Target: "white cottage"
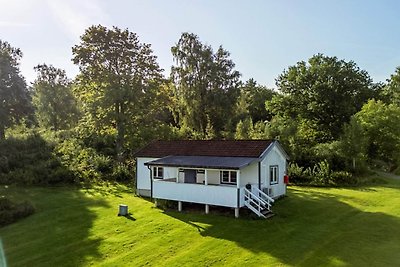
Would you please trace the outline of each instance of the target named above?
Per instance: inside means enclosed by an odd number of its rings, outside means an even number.
[[[182,210],[182,202],[187,202],[205,204],[205,212],[208,213],[210,205],[235,208],[235,217],[239,217],[239,208],[247,207],[260,217],[266,217],[271,211],[271,206],[275,199],[286,194],[287,172],[287,164],[288,156],[278,142],[274,140],[183,140],[179,141],[154,141],[136,153],[137,165],[137,193],[142,196],[152,197],[156,200],[161,199],[178,201],[178,209]]]

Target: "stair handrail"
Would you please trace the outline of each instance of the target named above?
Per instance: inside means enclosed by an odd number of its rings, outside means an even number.
[[[257,209],[253,206],[249,204],[247,204],[247,202],[245,203],[247,207],[260,217],[266,218],[264,214],[259,210],[261,209]]]
[[[270,206],[272,205],[268,202],[270,202],[274,203],[274,199],[269,196],[264,192],[258,188],[256,186],[255,188],[257,193],[263,197],[267,200],[267,204]]]
[[[265,218],[265,216],[261,212],[263,208],[267,208],[269,211],[269,208],[267,207],[265,202],[260,198],[255,195],[249,190],[245,188],[244,189],[244,201],[247,207],[249,208],[259,216]],[[249,203],[250,202],[251,202],[255,204],[257,208],[257,209]]]
[[[269,205],[271,205],[264,200],[258,196],[253,193],[249,190],[245,188],[244,187],[245,193],[247,192],[250,196],[251,196],[262,203],[264,206],[268,204]]]

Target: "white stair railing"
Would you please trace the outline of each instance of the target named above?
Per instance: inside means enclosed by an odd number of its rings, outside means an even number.
[[[246,207],[247,207],[260,217],[266,218],[265,215],[261,212],[264,211],[266,209],[270,210],[270,204],[269,204],[259,197],[251,192],[251,191],[245,188],[244,189],[244,203]]]
[[[256,193],[256,195],[257,195],[266,202],[268,206],[268,210],[271,210],[272,203],[274,203],[274,199],[269,196],[264,192],[258,188],[256,187],[254,187],[254,189]]]

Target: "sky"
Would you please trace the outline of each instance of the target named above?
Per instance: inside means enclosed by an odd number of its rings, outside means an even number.
[[[115,26],[137,33],[141,42],[150,43],[160,65],[168,76],[173,60],[170,49],[176,43],[183,32],[191,32],[197,34],[202,42],[210,45],[216,50],[220,44],[230,52],[237,69],[242,75],[243,81],[253,77],[259,84],[274,88],[276,79],[284,70],[300,61],[305,61],[315,54],[320,53],[348,61],[353,60],[362,69],[367,70],[375,82],[384,81],[400,66],[400,0],[326,0],[322,1],[310,0],[262,0],[258,1],[218,0],[156,0],[119,0],[0,0],[0,39],[9,42],[12,46],[20,48],[24,55],[21,61],[21,72],[30,84],[36,77],[33,67],[39,64],[46,63],[65,70],[71,79],[79,72],[78,67],[72,63],[72,47],[80,42],[80,37],[89,26],[100,24],[108,27]]]

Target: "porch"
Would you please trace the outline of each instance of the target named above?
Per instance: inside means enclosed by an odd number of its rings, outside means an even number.
[[[243,201],[240,201],[241,197],[243,194],[243,187],[241,188],[234,185],[210,185],[191,183],[177,183],[175,178],[169,178],[171,179],[153,180],[153,198],[196,203],[236,208],[243,206]]]
[[[169,156],[164,158],[145,163],[148,167],[151,173],[151,195],[155,200],[160,199],[178,201],[178,210],[182,210],[182,202],[204,204],[206,213],[208,213],[210,205],[215,206],[229,207],[235,209],[235,217],[239,217],[239,209],[245,206],[261,217],[265,217],[263,212],[270,212],[271,204],[273,200],[258,188],[261,186],[257,171],[257,158],[204,157],[202,156],[191,157],[185,156]],[[245,169],[250,165],[253,167]]]
[[[260,217],[266,218],[272,214],[271,207],[274,200],[262,191],[258,189],[258,185],[250,185],[252,188],[222,185],[210,185],[187,183],[178,183],[176,178],[169,178],[171,179],[153,180],[153,196],[157,207],[157,199],[173,200],[178,202],[178,210],[181,211],[183,202],[196,203],[205,205],[205,213],[208,214],[210,205],[228,207],[235,209],[235,218],[239,217],[239,208],[246,207]]]

